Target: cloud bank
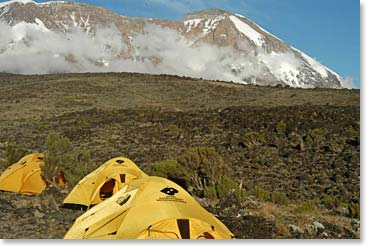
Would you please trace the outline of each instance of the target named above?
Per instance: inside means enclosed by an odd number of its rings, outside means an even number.
[[[239,53],[230,48],[221,48],[211,45],[202,44],[194,45],[175,31],[150,24],[146,25],[143,33],[136,34],[131,41],[133,51],[129,53],[128,45],[124,43],[122,35],[115,27],[98,27],[93,34],[87,33],[80,29],[74,29],[67,33],[55,33],[45,29],[39,30],[39,25],[24,22],[12,27],[0,22],[0,71],[4,72],[24,74],[40,74],[74,72],[137,72],[161,74],[175,74],[183,76],[241,82],[253,76],[258,77],[265,72],[265,66],[256,65],[254,54]]]
[[[22,22],[12,27],[0,22],[0,72],[23,74],[40,74],[82,72],[135,72],[159,74],[170,74],[215,80],[231,81],[242,83],[252,83],[262,81],[276,81],[296,78],[298,69],[303,63],[291,53],[278,54],[274,53],[270,54],[252,51],[246,42],[238,43],[240,52],[229,47],[220,47],[203,43],[198,44],[186,39],[177,31],[151,24],[146,24],[143,33],[137,33],[130,38],[130,45],[124,42],[123,34],[115,27],[97,27],[94,32],[87,33],[81,29],[76,28],[66,33],[52,32],[40,24]]]

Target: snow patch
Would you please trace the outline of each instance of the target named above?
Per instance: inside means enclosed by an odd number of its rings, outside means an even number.
[[[48,1],[50,2],[36,3],[34,4],[41,5],[47,5],[55,3],[66,3],[66,1]]]
[[[246,17],[240,14],[236,13],[235,15],[242,18],[247,19]]]
[[[5,14],[9,12],[10,8],[9,6],[4,6],[2,10],[0,12],[0,17],[4,16]]]
[[[50,31],[39,18],[36,18],[35,21],[36,23],[39,27],[39,31],[44,32],[46,32]]]
[[[306,60],[309,65],[311,65],[312,69],[314,69],[316,71],[324,78],[328,77],[328,74],[324,66],[314,59],[305,54],[306,53],[301,52],[302,57]]]
[[[235,16],[233,16],[233,15],[229,17],[232,22],[233,22],[237,29],[247,37],[256,45],[261,47],[262,46],[265,44],[265,40],[264,36],[259,33],[247,24],[239,19]]]
[[[289,85],[297,87],[301,87],[304,85],[300,81],[300,73],[299,68],[301,64],[300,60],[292,53],[277,53],[272,50],[271,54],[261,54],[258,56],[259,60],[263,62],[277,79],[286,83]]]
[[[315,59],[312,58],[303,52],[291,46],[292,49],[300,53],[302,56],[311,67],[313,69],[320,74],[323,78],[327,78],[329,76],[328,73],[329,72],[332,74],[336,76],[339,81],[342,81],[343,79],[342,77],[332,70],[328,68],[320,63]]]
[[[76,23],[75,13],[74,10],[70,16],[71,20],[72,18],[73,26],[75,27],[79,26],[78,25],[77,21]]]
[[[216,28],[220,22],[222,20],[226,18],[226,16],[220,15],[221,16],[217,16],[214,18],[207,19],[204,24],[204,27],[203,32],[205,35],[216,29]]]
[[[195,28],[199,25],[202,20],[203,19],[192,19],[190,20],[184,21],[184,25],[186,28],[186,32],[190,32],[193,28]]]
[[[133,41],[133,37],[129,35],[128,34],[129,43],[131,44]]]

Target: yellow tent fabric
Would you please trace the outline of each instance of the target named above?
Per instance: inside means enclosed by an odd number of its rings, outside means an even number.
[[[148,176],[132,182],[123,188],[110,198],[92,208],[77,219],[64,237],[66,239],[203,239],[207,238],[220,239],[231,239],[233,235],[226,226],[215,217],[207,211],[191,196],[182,188],[173,182],[164,178],[151,176]]]
[[[106,162],[94,171],[89,174],[82,179],[78,183],[65,199],[63,202],[64,207],[89,207],[101,202],[114,194],[124,186],[133,180],[146,176],[146,174],[133,162],[127,158],[117,157]]]
[[[40,153],[33,153],[25,156],[16,163],[7,168],[0,176],[0,190],[20,193],[31,194],[39,194],[46,188],[46,184],[42,176],[41,165],[44,165],[44,155]]]

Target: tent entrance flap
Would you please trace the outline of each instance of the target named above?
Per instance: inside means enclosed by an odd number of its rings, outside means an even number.
[[[116,184],[116,180],[115,179],[111,179],[107,181],[106,181],[100,189],[99,195],[101,199],[102,200],[103,200],[112,196],[114,192],[114,189]]]

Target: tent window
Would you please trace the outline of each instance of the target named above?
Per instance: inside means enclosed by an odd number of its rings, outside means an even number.
[[[124,163],[124,160],[116,160],[116,162],[120,164]]]
[[[181,236],[182,239],[190,239],[190,233],[189,220],[187,219],[177,219],[177,222],[178,226]]]
[[[126,181],[125,182],[126,178],[126,174],[120,174],[120,179],[121,183],[125,183]]]
[[[115,184],[115,180],[113,179],[110,180],[104,183],[105,184],[101,187],[100,192],[100,198],[103,200],[112,196],[113,195],[113,191]]]

